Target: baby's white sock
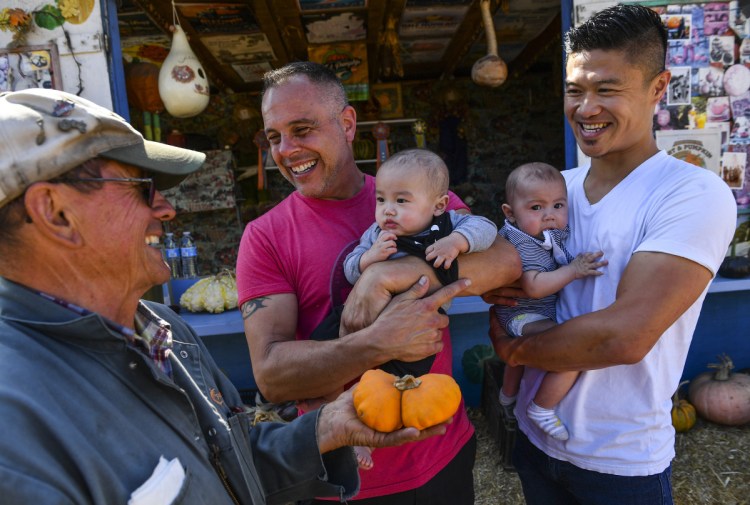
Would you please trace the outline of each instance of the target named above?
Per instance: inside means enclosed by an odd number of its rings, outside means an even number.
[[[517,395],[512,396],[506,396],[501,388],[499,395],[499,399],[501,407],[504,413],[506,419],[515,420],[514,408],[517,400]]]
[[[502,390],[500,390],[499,397],[500,404],[506,406],[511,405],[515,403],[517,399],[517,395],[511,396],[506,396]]]
[[[558,440],[567,440],[569,437],[569,433],[561,421],[556,414],[554,410],[541,407],[532,400],[527,409],[527,416],[534,422],[546,433],[550,436]]]

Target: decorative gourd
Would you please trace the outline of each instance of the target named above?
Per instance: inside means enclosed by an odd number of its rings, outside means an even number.
[[[461,391],[454,379],[446,374],[425,374],[418,378],[409,375],[399,378],[380,369],[366,371],[353,391],[353,400],[355,408],[363,423],[377,431],[390,432],[403,426],[416,428],[422,430],[447,421],[457,412],[461,399]]]
[[[473,66],[471,72],[471,77],[474,82],[480,86],[497,87],[504,83],[507,77],[508,72],[506,63],[498,56],[497,41],[494,25],[490,11],[490,0],[481,0],[480,5],[485,32],[488,50],[488,54],[476,61]]]
[[[205,73],[199,61],[191,49],[186,36],[180,25],[176,24],[173,29],[172,47],[161,67],[158,82],[159,93],[168,112],[173,116],[179,118],[186,118],[196,116],[206,108],[209,102],[209,84]]]
[[[750,422],[750,375],[730,373],[734,366],[731,359],[727,355],[723,354],[719,357],[721,364],[708,364],[709,368],[716,368],[717,372],[705,372],[691,381],[688,397],[700,416],[715,423],[732,426],[741,425]]]
[[[696,424],[696,412],[694,406],[684,399],[679,399],[679,393],[680,387],[689,381],[684,381],[679,385],[672,398],[673,404],[671,412],[672,423],[676,432],[685,432],[691,429]]]
[[[237,304],[237,288],[234,273],[226,269],[215,275],[207,277],[198,281],[183,293],[179,300],[180,306],[192,312],[198,312],[205,311],[215,313],[220,313],[227,309],[235,308]]]

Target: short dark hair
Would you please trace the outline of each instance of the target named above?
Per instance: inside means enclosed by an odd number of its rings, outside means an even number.
[[[630,62],[641,67],[646,79],[650,79],[665,69],[667,42],[667,32],[659,15],[650,8],[634,4],[618,4],[595,13],[585,22],[577,27],[570,29],[565,36],[564,47],[567,56],[578,53],[595,50],[615,50],[622,51]]]
[[[348,101],[345,88],[340,80],[334,72],[326,66],[321,64],[307,61],[299,61],[290,63],[280,68],[266,72],[263,77],[263,96],[270,89],[284,83],[291,78],[295,76],[304,76],[312,83],[316,84],[321,90],[325,90],[325,98],[330,100],[339,105],[341,109],[348,105]],[[312,99],[318,99],[321,97],[309,97]]]
[[[448,193],[449,187],[449,170],[443,159],[438,155],[430,150],[418,148],[411,148],[396,153],[383,162],[379,170],[391,168],[398,170],[423,170],[429,182],[430,190],[434,195],[439,197]]]
[[[506,181],[505,190],[505,198],[506,202],[510,202],[513,198],[518,188],[528,181],[536,181],[559,182],[565,187],[565,182],[564,178],[558,169],[546,163],[540,162],[530,162],[516,167],[509,175]]]

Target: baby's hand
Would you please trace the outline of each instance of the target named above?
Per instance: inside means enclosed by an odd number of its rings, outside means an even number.
[[[468,251],[469,245],[465,237],[459,233],[454,232],[446,237],[440,239],[426,248],[426,252],[425,259],[429,262],[435,260],[433,264],[436,268],[442,266],[446,269],[450,268],[451,264],[460,253]]]
[[[363,263],[367,265],[385,260],[397,251],[396,240],[396,235],[391,232],[383,230],[378,236],[378,237],[369,250],[364,253],[361,259],[361,264]]]
[[[604,274],[600,271],[598,269],[604,266],[608,265],[608,260],[603,260],[599,261],[603,254],[602,250],[597,252],[580,253],[570,264],[575,273],[575,278],[577,279],[589,276],[599,276]]]

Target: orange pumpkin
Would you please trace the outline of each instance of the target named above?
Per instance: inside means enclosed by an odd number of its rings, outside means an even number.
[[[353,400],[355,408],[363,423],[377,431],[390,432],[399,429],[402,425],[400,412],[401,408],[401,391],[394,386],[396,376],[379,369],[373,369],[364,373],[353,393]]]
[[[687,381],[680,383],[672,398],[673,404],[671,412],[672,423],[676,432],[685,432],[691,429],[696,424],[696,411],[693,405],[686,400],[679,398],[679,387],[688,382]]]
[[[378,431],[391,432],[403,426],[416,428],[422,430],[449,420],[457,412],[461,399],[460,388],[453,378],[444,374],[426,374],[418,378],[409,375],[399,378],[380,369],[366,371],[353,392],[354,407],[364,424]]]
[[[129,63],[125,68],[127,97],[130,105],[142,111],[161,113],[165,108],[158,90],[158,78],[160,69],[157,65],[147,62]]]

